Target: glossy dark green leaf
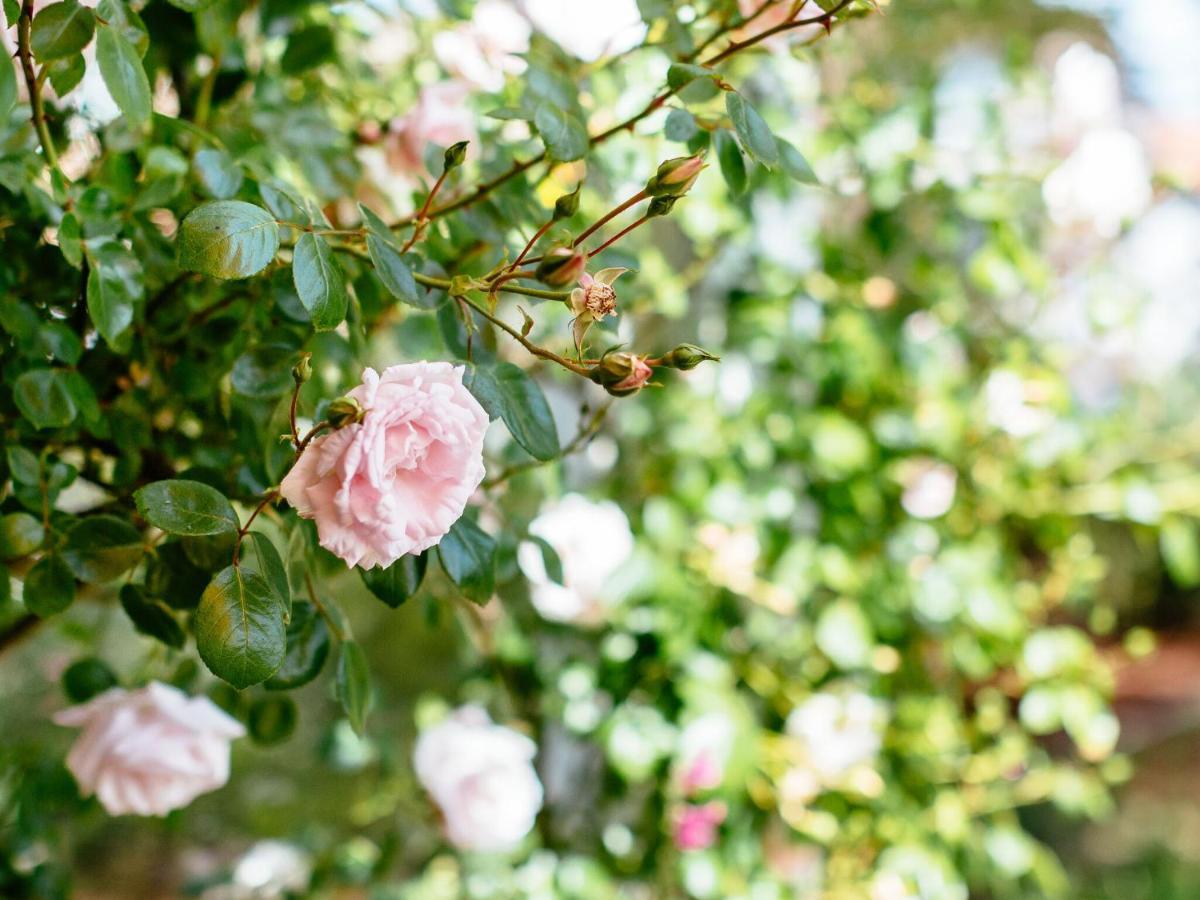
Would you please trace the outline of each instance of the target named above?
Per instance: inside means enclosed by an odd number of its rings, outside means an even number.
[[[176,609],[192,609],[197,605],[210,579],[209,572],[195,565],[188,556],[184,543],[177,540],[159,544],[147,568],[145,587],[149,594]]]
[[[31,612],[43,618],[62,612],[70,606],[75,597],[75,577],[61,556],[53,552],[42,557],[28,572],[24,581],[23,598],[26,607]]]
[[[294,732],[298,716],[297,708],[291,698],[275,696],[259,698],[252,703],[247,714],[247,728],[250,736],[256,743],[267,746],[273,745],[283,742]]]
[[[14,512],[0,516],[0,560],[12,560],[27,556],[37,550],[42,544],[45,534],[41,521],[28,513]]]
[[[128,0],[101,0],[95,10],[100,19],[107,23],[107,27],[116,29],[135,49],[139,57],[144,56],[149,46],[149,35],[144,21],[130,6]]]
[[[61,677],[61,685],[66,698],[73,703],[82,703],[117,685],[117,678],[109,666],[98,659],[91,657],[78,660],[66,668]]]
[[[739,196],[745,192],[747,184],[747,176],[744,157],[737,143],[728,131],[722,130],[715,133],[714,139],[719,166],[725,181],[731,192],[735,196]]]
[[[82,6],[75,0],[65,0],[43,7],[33,19],[30,45],[34,55],[40,63],[69,56],[79,52],[91,41],[95,27],[95,17],[91,9]]]
[[[133,125],[142,125],[150,120],[152,110],[150,85],[139,54],[132,43],[115,27],[101,27],[96,40],[96,59],[106,86],[121,112]]]
[[[819,185],[819,180],[805,157],[791,144],[781,138],[775,138],[778,149],[780,166],[786,175],[802,184]]]
[[[370,705],[369,669],[366,657],[360,645],[353,641],[344,641],[341,645],[337,669],[336,685],[338,698],[352,726],[357,734],[363,734]]]
[[[78,218],[72,213],[66,213],[61,220],[58,231],[57,238],[60,249],[65,259],[75,268],[79,268],[82,262],[82,234]]]
[[[416,593],[424,579],[428,563],[428,553],[424,553],[417,555],[405,555],[387,568],[359,569],[360,576],[368,589],[377,597],[392,608],[397,608],[409,599]]]
[[[202,205],[187,215],[180,226],[178,240],[179,264],[183,268],[221,279],[245,278],[260,271],[272,262],[279,247],[279,230],[274,217],[260,207],[238,200],[223,200]]]
[[[506,362],[491,365],[473,367],[467,380],[468,388],[492,418],[498,417],[503,420],[517,442],[536,459],[549,460],[557,457],[561,451],[556,426],[547,401],[536,381],[516,365]]]
[[[436,300],[419,287],[398,249],[390,242],[372,233],[367,235],[367,249],[376,273],[390,294],[404,303],[422,308],[431,308],[437,304]]]
[[[726,96],[726,109],[744,149],[752,158],[769,167],[775,165],[779,159],[779,150],[773,133],[757,111],[741,94],[735,91],[727,91]]]
[[[231,385],[238,394],[257,399],[269,399],[289,393],[294,383],[290,372],[296,356],[292,349],[265,345],[260,345],[239,356],[231,372]]]
[[[438,545],[438,553],[444,570],[466,598],[480,605],[486,604],[494,591],[496,543],[493,538],[472,521],[464,516],[458,520]]]
[[[65,374],[62,370],[45,368],[28,370],[20,375],[13,384],[12,390],[15,403],[22,415],[37,428],[56,428],[68,426],[76,417],[77,409],[66,381]]]
[[[7,64],[0,67],[0,123],[7,122],[8,116],[15,103],[17,95],[17,89],[16,68],[11,62],[6,60]]]
[[[13,444],[6,448],[5,456],[9,474],[15,483],[35,486],[39,484],[42,466],[37,456],[28,449],[17,444]]]
[[[133,302],[114,279],[106,277],[99,266],[94,266],[88,274],[86,299],[88,311],[93,323],[100,334],[110,346],[114,345],[122,333],[129,327],[133,320],[134,308]]]
[[[82,355],[83,349],[82,343],[78,335],[67,325],[58,321],[51,321],[43,324],[39,330],[37,340],[44,351],[58,360],[68,365],[73,365],[77,363]]]
[[[63,96],[71,91],[79,84],[86,72],[86,64],[82,53],[74,54],[48,63],[46,67],[50,84],[59,96]]]
[[[240,689],[265,681],[278,669],[284,657],[286,646],[283,612],[274,591],[261,575],[230,566],[218,573],[205,591],[193,619],[197,648],[202,659],[214,674]]]
[[[88,583],[102,583],[114,580],[133,568],[146,552],[141,534],[129,522],[113,516],[99,515],[81,519],[67,534],[61,555],[77,578]]]
[[[285,619],[290,618],[292,601],[287,572],[280,554],[271,540],[262,532],[249,532],[240,549],[240,565],[244,571],[256,572],[264,578],[275,594],[285,615]]]
[[[570,161],[582,158],[587,152],[589,145],[589,136],[583,123],[572,113],[552,103],[547,102],[538,106],[534,118],[534,123],[551,158],[561,161]]]
[[[344,276],[327,242],[315,234],[309,232],[302,235],[295,246],[292,266],[295,289],[315,328],[319,331],[334,329],[345,319],[348,305]]]
[[[331,643],[329,631],[324,619],[309,602],[296,602],[292,608],[292,618],[286,630],[287,650],[282,664],[265,685],[269,690],[284,690],[296,688],[313,680],[321,671],[329,654]]]
[[[125,584],[119,594],[120,604],[137,631],[176,649],[182,648],[186,640],[186,636],[179,622],[166,606],[159,602],[148,598],[140,587],[134,584]]]
[[[171,534],[186,535],[212,535],[237,532],[238,518],[226,497],[211,486],[191,480],[176,479],[151,483],[137,491],[134,496],[138,511],[143,518],[152,525]]]
[[[244,177],[241,169],[227,152],[218,148],[204,148],[196,152],[193,162],[193,167],[197,180],[208,194],[217,199],[227,199],[236,195],[242,184]]]

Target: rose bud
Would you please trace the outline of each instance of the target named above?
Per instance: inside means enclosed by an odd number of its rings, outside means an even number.
[[[566,247],[559,247],[550,251],[544,258],[536,270],[536,277],[545,284],[554,287],[562,287],[577,281],[585,272],[587,257],[584,252]]]
[[[334,429],[340,429],[348,425],[361,422],[365,411],[356,399],[349,397],[343,397],[330,402],[327,408],[325,418]]]
[[[702,348],[692,344],[681,344],[665,355],[662,359],[662,364],[667,367],[682,370],[691,370],[698,366],[703,361],[719,361],[719,357],[712,354]]]
[[[608,393],[614,396],[625,396],[636,392],[642,388],[653,374],[653,370],[644,358],[628,352],[618,351],[606,353],[591,371],[590,376],[593,381],[603,386]]]
[[[704,158],[701,153],[690,157],[679,157],[667,160],[660,165],[655,175],[647,183],[645,191],[653,197],[668,196],[678,197],[687,193],[704,167]]]
[[[466,156],[469,141],[459,141],[448,148],[444,154],[444,172],[448,172],[462,165]]]
[[[311,358],[312,353],[304,353],[292,370],[292,376],[297,385],[307,382],[312,377]]]
[[[580,194],[582,186],[582,181],[571,193],[560,196],[556,201],[552,220],[557,221],[569,218],[575,214],[578,210],[580,202]]]
[[[671,195],[665,195],[652,198],[646,214],[646,218],[652,218],[664,216],[670,213],[674,205],[681,198]]]

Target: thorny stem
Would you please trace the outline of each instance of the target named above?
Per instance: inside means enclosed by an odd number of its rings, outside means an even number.
[[[429,221],[428,214],[432,202],[442,187],[450,171],[449,167],[444,169],[431,189],[417,215],[415,220],[413,233],[400,250],[402,254],[411,249],[422,236]]]
[[[245,537],[249,532],[251,526],[260,513],[280,496],[279,488],[272,488],[265,495],[252,512],[245,523],[238,529],[237,536],[233,552],[233,563],[235,567],[239,565],[240,549]]]
[[[47,163],[53,168],[60,171],[58,157],[47,124],[41,90],[43,80],[35,71],[31,48],[31,36],[34,7],[34,0],[24,0],[17,21],[18,53],[28,93],[34,126],[43,150]]]
[[[592,234],[608,222],[625,211],[646,199],[649,195],[644,189],[636,194],[599,219],[577,236],[572,243],[572,247],[578,246]]]
[[[613,401],[609,400],[596,409],[590,417],[585,418],[577,434],[562,450],[559,458],[571,455],[584,447],[597,433]],[[484,481],[482,485],[485,489],[495,487],[521,472],[544,465],[542,460],[529,460],[506,467],[494,477]]]
[[[704,67],[712,67],[776,34],[806,25],[822,23],[831,28],[836,15],[855,0],[842,0],[835,7],[816,16],[789,21],[765,30],[760,34],[742,41],[733,41],[723,50],[698,64]],[[456,200],[431,209],[427,213],[427,218],[434,219],[472,204],[488,195],[491,191],[546,159],[547,153],[543,152],[526,160],[517,162],[499,175],[480,185],[473,191]],[[639,112],[589,139],[589,145],[595,146],[623,131],[628,130],[663,106],[680,89],[668,88],[656,96]],[[400,219],[394,227],[399,228],[413,223],[416,219],[416,214]]]
[[[643,215],[638,219],[596,248],[589,252],[589,256],[595,256],[602,252],[617,242],[650,219],[649,215]]]
[[[297,457],[303,452],[311,441],[323,430],[330,427],[330,423],[325,420],[314,425],[303,437],[298,440],[296,447],[296,453]]]
[[[503,330],[516,340],[529,352],[535,356],[555,363],[579,375],[587,376],[589,373],[587,368],[545,348],[531,341],[517,329],[511,326],[468,297],[462,296],[459,300],[464,302],[490,322]]]
[[[697,58],[710,46],[722,37],[734,30],[748,25],[781,0],[766,0],[748,16],[733,15],[691,52],[683,58],[685,62],[692,62]],[[806,4],[802,3],[796,13]]]

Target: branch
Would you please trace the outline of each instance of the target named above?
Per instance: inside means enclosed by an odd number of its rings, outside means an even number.
[[[468,297],[462,296],[456,298],[465,303],[494,325],[502,329],[521,344],[526,350],[535,356],[555,363],[576,374],[586,376],[590,373],[587,368],[547,349],[531,341],[523,334]]]
[[[28,92],[33,122],[47,162],[52,167],[60,172],[58,157],[47,125],[41,91],[42,82],[35,71],[31,48],[31,35],[34,6],[34,0],[23,0],[17,26],[18,51],[24,78]]]

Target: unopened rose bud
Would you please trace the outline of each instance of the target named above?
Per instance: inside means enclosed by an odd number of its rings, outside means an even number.
[[[605,388],[608,393],[614,396],[623,396],[635,393],[643,387],[653,374],[653,370],[644,358],[628,352],[616,351],[605,354],[590,373],[591,379]]]
[[[297,384],[302,384],[308,381],[312,377],[311,358],[311,353],[304,353],[298,362],[292,369],[292,377]]]
[[[445,151],[444,158],[444,172],[448,172],[462,165],[465,159],[469,142],[467,141],[461,141],[454,144]]]
[[[652,198],[646,214],[647,218],[652,218],[664,216],[670,213],[673,207],[680,197],[671,195],[665,195]]]
[[[681,344],[665,355],[662,359],[662,364],[667,367],[682,370],[691,370],[698,366],[703,361],[718,361],[719,358],[700,347],[692,344]]]
[[[577,212],[579,207],[582,182],[571,193],[560,196],[557,200],[555,204],[553,216],[554,221],[557,221],[569,218]]]
[[[549,252],[538,266],[535,276],[542,282],[553,287],[561,287],[576,282],[585,272],[587,256],[581,251],[565,247],[559,247]]]
[[[334,429],[339,429],[362,420],[365,411],[356,399],[344,397],[332,401],[327,408],[325,418]]]
[[[680,197],[688,192],[704,167],[704,157],[700,154],[689,157],[681,157],[670,159],[660,164],[656,173],[647,183],[646,192],[653,197],[667,196]]]

